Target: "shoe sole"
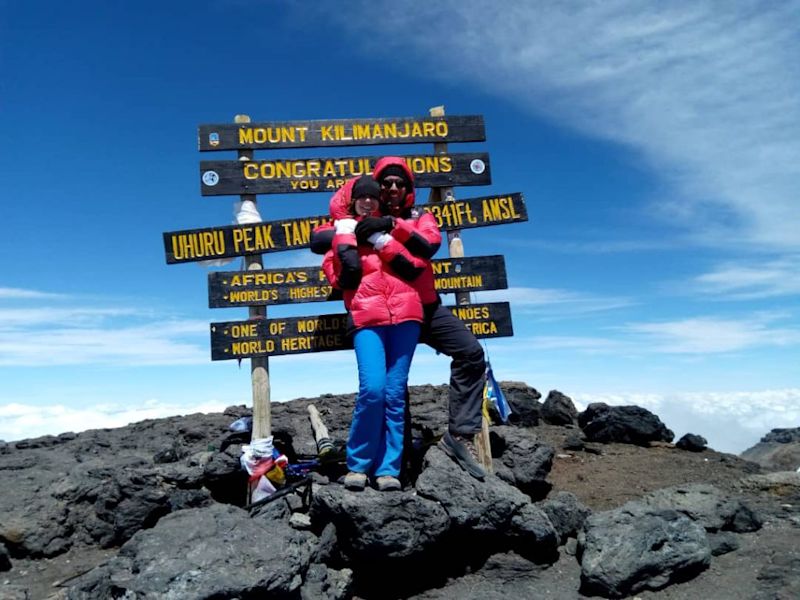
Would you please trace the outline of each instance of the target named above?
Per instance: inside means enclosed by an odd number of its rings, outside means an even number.
[[[437,444],[456,464],[471,476],[476,479],[483,481],[485,478],[485,473],[477,473],[466,465],[462,463],[457,454],[447,444],[441,441]]]

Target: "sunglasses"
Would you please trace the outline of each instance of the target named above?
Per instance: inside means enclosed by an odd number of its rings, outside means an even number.
[[[381,181],[381,187],[388,190],[395,186],[399,189],[401,188],[405,188],[406,184],[405,180],[399,179],[385,179]]]

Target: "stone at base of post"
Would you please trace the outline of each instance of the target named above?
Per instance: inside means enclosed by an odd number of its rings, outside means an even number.
[[[493,473],[490,439],[489,430],[489,422],[485,415],[482,419],[482,428],[480,432],[475,435],[474,441],[478,455],[479,461],[489,474]]]

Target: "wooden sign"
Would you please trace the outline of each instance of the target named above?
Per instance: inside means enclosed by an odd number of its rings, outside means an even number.
[[[347,314],[329,314],[316,316],[210,323],[212,360],[238,359],[259,356],[273,356],[339,350],[353,348],[350,339],[346,334]],[[448,307],[477,338],[488,338],[513,336],[509,302],[502,302]]]
[[[378,157],[308,158],[241,161],[236,160],[220,161],[200,161],[201,194],[207,196],[253,194],[267,194],[335,191],[349,179],[358,175],[370,174],[379,156]],[[487,185],[491,183],[489,153],[458,153],[456,154],[408,155],[403,156],[415,176],[415,187],[450,187],[460,185]]]
[[[499,255],[473,257],[438,259],[432,261],[435,287],[439,293],[469,292],[502,289],[508,288],[504,257]]]
[[[311,233],[318,225],[330,222],[330,218],[326,215],[266,222],[252,224],[167,232],[163,234],[166,262],[171,264],[267,253],[305,248],[309,246]],[[462,229],[528,221],[527,211],[522,193],[488,196],[451,202],[420,205],[419,209],[432,211],[441,230]]]
[[[341,298],[340,294],[335,294],[320,266],[279,269],[273,269],[227,272],[212,272],[208,274],[209,308],[225,307],[270,305],[327,301]]]
[[[482,115],[468,116],[379,118],[371,119],[347,119],[200,125],[198,129],[199,151],[294,148],[417,143],[462,142],[485,141],[484,121]]]
[[[333,290],[320,267],[305,267],[227,272],[212,272],[208,274],[209,308],[317,302],[341,299],[341,294]],[[474,291],[504,289],[508,288],[504,259],[502,255],[479,257],[432,260],[436,289],[442,293],[461,291]]]

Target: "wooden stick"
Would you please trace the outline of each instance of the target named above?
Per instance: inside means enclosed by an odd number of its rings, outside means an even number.
[[[311,422],[312,428],[317,446],[318,454],[322,455],[334,449],[334,446],[327,429],[323,422],[320,414],[315,405],[309,404],[307,408]]]
[[[483,415],[481,431],[475,434],[474,441],[480,462],[489,474],[493,473],[488,420]],[[463,258],[465,253],[459,230],[447,231],[449,257],[454,258]],[[429,198],[429,202],[454,202],[455,198],[452,186],[451,187],[432,188]],[[470,304],[470,292],[456,292],[456,304],[461,305]],[[437,106],[428,110],[431,117],[445,116],[445,106]],[[434,153],[448,153],[448,143],[434,143]]]
[[[270,386],[268,357],[251,357],[250,362],[253,405],[253,422],[251,440],[267,438],[271,435]],[[250,255],[245,257],[246,270],[261,270],[263,266],[261,255]],[[249,306],[248,311],[250,319],[258,318],[265,319],[267,314],[266,306]],[[252,160],[253,156],[252,150],[238,151],[238,158],[242,161]],[[249,123],[251,118],[247,115],[235,115],[234,122],[238,124]],[[240,195],[241,202],[249,200],[256,204],[256,196],[252,194]],[[248,505],[252,500],[252,495],[258,482],[254,482],[248,489]]]

